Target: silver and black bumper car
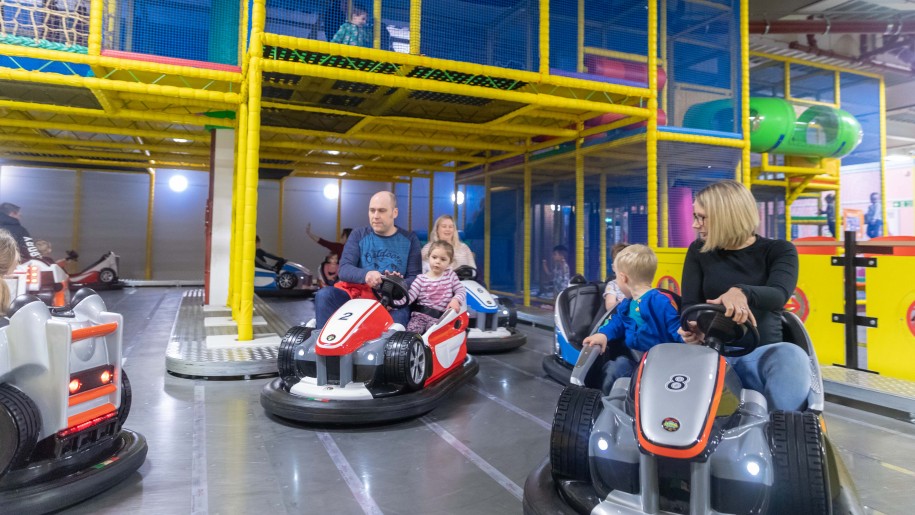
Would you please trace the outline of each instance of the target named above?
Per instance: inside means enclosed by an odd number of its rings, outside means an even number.
[[[822,418],[824,399],[819,368],[812,344],[798,317],[784,312],[785,338],[804,348],[810,358],[812,385],[804,411],[770,411],[763,394],[744,388],[723,357],[750,353],[759,343],[754,326],[738,326],[722,315],[723,307],[702,304],[685,309],[680,320],[684,323],[695,316],[706,337],[705,345],[660,344],[645,354],[633,378],[617,379],[609,395],[580,385],[594,347],[582,352],[581,367],[561,395],[552,426],[549,457],[526,480],[522,507],[525,514],[645,514],[649,513],[732,514],[798,514],[863,513],[853,485],[838,453],[828,440]],[[747,330],[756,336],[740,340]]]

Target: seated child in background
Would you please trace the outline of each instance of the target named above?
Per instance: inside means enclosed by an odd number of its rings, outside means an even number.
[[[339,259],[337,253],[330,253],[325,259],[321,266],[320,270],[322,281],[324,285],[331,286],[337,282],[339,269]]]
[[[366,25],[367,21],[367,12],[359,7],[353,8],[351,16],[349,21],[343,23],[330,42],[365,47],[372,47],[372,35],[369,29]]]
[[[607,282],[603,296],[607,313],[614,311],[613,310],[625,297],[622,291],[619,287],[616,278],[616,273],[614,268],[614,278]],[[611,248],[611,263],[613,263],[620,251],[629,245],[626,243],[616,243]]]
[[[465,301],[466,291],[456,274],[449,268],[454,256],[453,246],[447,242],[439,240],[432,243],[429,250],[429,271],[416,277],[410,288],[406,302],[412,304],[413,311],[407,327],[408,331],[422,334],[437,321],[448,307],[458,312]]]
[[[48,241],[44,240],[36,240],[35,243],[36,248],[41,256],[41,260],[49,264],[54,264],[54,260],[51,256],[52,250],[52,246]]]
[[[261,240],[258,234],[256,237],[256,246],[254,263],[256,267],[264,269],[273,270],[278,272],[286,261],[284,258],[272,254],[261,248]],[[267,259],[275,261],[272,265],[268,263]]]
[[[610,320],[594,334],[582,340],[584,345],[599,346],[603,354],[609,340],[624,339],[627,348],[643,352],[660,343],[683,341],[677,332],[680,326],[677,306],[670,297],[651,286],[657,267],[657,257],[649,247],[637,243],[622,249],[613,262],[617,275],[617,282],[625,297]],[[622,377],[630,376],[638,364],[627,354],[604,364],[602,388],[605,395],[609,393],[615,380]]]
[[[0,275],[5,277],[11,273],[19,263],[20,258],[18,241],[7,231],[0,228]],[[11,302],[11,292],[9,286],[5,280],[0,280],[0,315],[5,315]]]
[[[554,247],[552,253],[552,267],[548,265],[547,260],[543,260],[542,264],[544,273],[551,280],[554,296],[559,294],[563,290],[568,287],[570,279],[570,269],[567,258],[568,254],[568,248],[561,244]]]

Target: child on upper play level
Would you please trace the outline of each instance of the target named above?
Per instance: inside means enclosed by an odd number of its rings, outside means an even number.
[[[618,285],[625,297],[610,320],[594,334],[582,340],[584,345],[599,346],[603,354],[609,340],[624,339],[627,348],[643,352],[660,343],[684,342],[678,333],[680,325],[677,305],[672,298],[652,286],[657,267],[657,257],[649,247],[636,243],[621,250],[613,263]],[[627,354],[604,364],[602,387],[604,394],[608,394],[617,378],[630,376],[638,364]]]
[[[412,311],[410,320],[406,329],[412,332],[422,334],[437,321],[448,308],[459,311],[464,303],[466,296],[466,290],[455,273],[449,267],[454,257],[454,250],[451,244],[441,239],[431,244],[429,250],[429,271],[416,277],[411,286],[408,294],[407,303],[411,304]]]
[[[330,42],[365,47],[372,47],[372,35],[367,25],[368,13],[363,9],[356,7],[352,11],[349,21],[343,23]]]

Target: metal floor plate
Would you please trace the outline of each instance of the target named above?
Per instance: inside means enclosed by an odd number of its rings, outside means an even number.
[[[821,370],[826,393],[873,404],[887,407],[915,414],[915,383],[908,381],[856,370],[833,366],[823,366]]]
[[[174,374],[199,378],[219,378],[259,376],[276,373],[277,346],[273,344],[258,346],[247,345],[236,348],[208,348],[206,342],[208,336],[237,334],[237,327],[224,325],[205,327],[206,317],[224,317],[232,315],[229,309],[219,310],[203,309],[204,290],[189,290],[184,294],[166,351],[166,369]],[[254,313],[264,318],[266,325],[253,325],[255,339],[260,335],[283,335],[289,327],[264,301],[254,296]]]

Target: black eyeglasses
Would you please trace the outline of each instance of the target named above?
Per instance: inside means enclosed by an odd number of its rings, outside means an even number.
[[[693,212],[693,216],[694,222],[701,226],[705,224],[706,219],[706,215],[701,215],[694,213]]]

